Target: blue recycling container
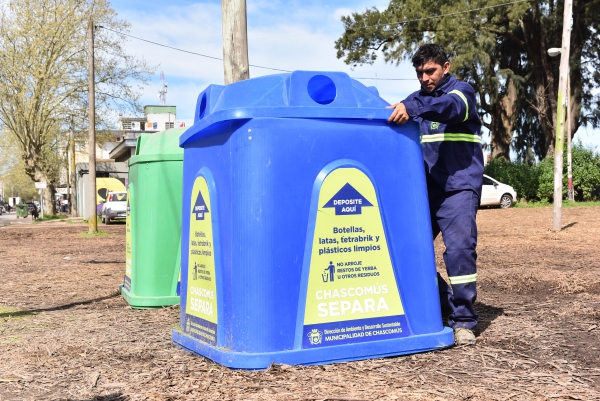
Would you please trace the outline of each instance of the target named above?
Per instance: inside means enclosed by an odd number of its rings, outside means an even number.
[[[212,85],[198,96],[194,125],[181,135],[180,144],[184,151],[180,327],[172,331],[173,340],[179,346],[233,368],[262,369],[274,363],[299,364],[322,364],[413,353],[449,347],[454,343],[452,330],[442,324],[423,164],[418,125],[412,121],[404,125],[388,124],[387,103],[371,90],[342,72],[297,71],[287,74],[260,77],[224,86]]]

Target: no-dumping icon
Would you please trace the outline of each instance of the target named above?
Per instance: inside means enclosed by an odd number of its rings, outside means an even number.
[[[335,208],[335,214],[337,215],[362,214],[362,207],[369,207],[374,205],[367,200],[367,199],[348,183],[346,183],[322,208]]]

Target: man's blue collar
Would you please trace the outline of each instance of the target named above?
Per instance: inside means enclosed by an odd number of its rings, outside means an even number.
[[[449,90],[455,83],[456,79],[453,75],[449,74],[445,74],[441,81],[439,82],[437,86],[434,90],[430,92],[426,92],[423,90],[420,91],[422,95],[428,95],[432,96],[437,94],[437,95],[449,92]]]

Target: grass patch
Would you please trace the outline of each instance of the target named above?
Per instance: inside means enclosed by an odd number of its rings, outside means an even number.
[[[6,317],[10,317],[10,314],[21,311],[19,309],[1,304],[0,305],[0,317],[4,318]]]
[[[577,202],[563,201],[562,207],[577,207],[600,206],[600,201],[595,201]]]
[[[88,238],[96,237],[111,236],[114,234],[107,233],[100,230],[99,230],[95,233],[91,234],[88,232],[81,233],[80,236]]]
[[[0,327],[2,327],[3,323],[4,323],[10,320],[20,319],[24,319],[20,312],[22,312],[22,311],[16,308],[1,304],[0,305]]]
[[[71,219],[67,219],[65,220],[61,220],[68,224],[87,224],[87,220],[83,221],[84,220],[75,220],[75,221]]]
[[[58,220],[64,221],[66,219],[67,215],[62,214],[54,215],[50,214],[46,214],[43,218],[41,217],[37,219],[36,220],[35,222],[51,221]]]
[[[8,335],[9,333],[13,333],[25,331],[29,331],[37,327],[44,327],[48,324],[40,325],[24,325],[21,323],[17,326],[2,328],[3,324],[15,320],[21,320],[28,319],[37,314],[36,311],[23,310],[2,304],[0,304],[0,331],[6,335],[5,339],[0,344],[4,344],[17,343],[21,341],[21,337],[18,335]]]
[[[545,199],[540,201],[519,202],[515,203],[512,207],[521,208],[529,208],[544,207],[552,205],[548,200]]]
[[[4,344],[14,343],[18,343],[20,339],[20,337],[18,336],[13,336],[11,337],[7,337],[3,343]]]
[[[549,201],[545,199],[540,201],[533,201],[525,203],[518,202],[514,204],[514,207],[519,208],[531,208],[542,207],[553,206],[553,203],[549,202]],[[600,206],[600,201],[574,202],[563,200],[562,205],[563,208],[577,207],[581,207]]]
[[[62,219],[66,218],[66,215],[62,214],[53,215],[51,214],[47,214],[42,218],[37,219],[43,221],[49,220],[53,220]]]

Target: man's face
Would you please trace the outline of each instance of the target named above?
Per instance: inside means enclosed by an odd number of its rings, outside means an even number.
[[[445,62],[443,66],[432,61],[428,61],[420,66],[415,67],[416,72],[422,89],[426,92],[432,92],[437,86],[442,79],[445,74],[449,72],[450,66],[450,62]]]

